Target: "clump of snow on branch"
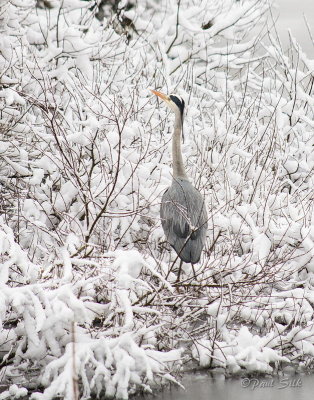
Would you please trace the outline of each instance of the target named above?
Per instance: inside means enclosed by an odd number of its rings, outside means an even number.
[[[0,378],[7,386],[0,399],[18,398],[32,392],[33,399],[74,398],[76,384],[83,398],[95,395],[125,399],[137,390],[152,391],[153,385],[176,381],[175,374],[183,365],[222,368],[229,374],[244,372],[274,373],[286,364],[295,363],[299,369],[313,367],[314,341],[313,320],[314,295],[313,108],[314,62],[290,36],[290,50],[283,49],[267,24],[269,5],[268,1],[178,1],[104,2],[11,0],[0,4],[0,210]],[[181,282],[175,283],[176,256],[165,242],[159,216],[161,194],[171,183],[171,138],[173,115],[150,94],[149,88],[180,94],[187,104],[184,122],[185,140],[182,147],[189,177],[204,196],[209,217],[207,242],[194,279],[187,264]]]

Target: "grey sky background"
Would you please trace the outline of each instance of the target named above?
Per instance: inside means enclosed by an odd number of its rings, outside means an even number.
[[[312,32],[314,38],[314,0],[273,0],[277,6],[275,9],[275,15],[280,15],[277,24],[277,29],[284,46],[287,46],[289,42],[287,29],[290,29],[293,35],[297,40],[301,46],[303,51],[307,54],[309,58],[314,59],[314,44],[311,40],[304,21],[303,14],[305,15]]]

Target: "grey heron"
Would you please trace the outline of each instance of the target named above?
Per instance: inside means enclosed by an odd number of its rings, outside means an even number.
[[[151,91],[164,101],[171,109],[175,114],[174,129],[172,139],[172,147],[173,177],[171,186],[165,191],[162,197],[160,212],[162,226],[167,240],[174,249],[181,260],[177,280],[179,280],[182,264],[184,262],[193,264],[191,265],[195,276],[194,266],[193,265],[199,261],[205,241],[207,228],[207,214],[203,196],[190,182],[187,176],[184,165],[181,148],[181,143],[183,127],[183,116],[185,104],[183,99],[175,95],[171,94],[169,96],[157,91],[153,90]]]

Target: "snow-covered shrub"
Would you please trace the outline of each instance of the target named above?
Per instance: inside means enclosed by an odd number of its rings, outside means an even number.
[[[0,3],[0,206],[2,215],[0,230],[0,335],[1,377],[10,387],[3,397],[25,395],[14,384],[39,392],[33,398],[50,399],[58,395],[69,399],[102,395],[126,398],[130,392],[174,379],[171,374],[180,368],[183,359],[205,366],[226,368],[228,372],[270,372],[293,360],[312,367],[314,343],[313,330],[314,215],[313,210],[313,63],[291,37],[291,49],[286,54],[267,28],[262,31],[269,7],[268,1],[178,1],[171,0],[112,3],[74,0],[41,2],[11,0]],[[159,219],[159,206],[162,193],[171,182],[170,142],[173,119],[150,95],[149,87],[179,93],[186,101],[184,154],[189,175],[205,197],[209,216],[208,238],[201,262],[196,268],[197,280],[189,279],[189,267],[184,265],[186,275],[181,282],[174,284],[175,253],[165,243]]]

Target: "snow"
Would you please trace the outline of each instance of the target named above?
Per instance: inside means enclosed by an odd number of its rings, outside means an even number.
[[[0,398],[1,400],[10,399],[17,399],[26,396],[28,392],[27,389],[23,388],[19,388],[16,384],[14,384],[10,386],[8,390],[3,392],[0,394]]]
[[[52,1],[50,9],[36,7],[32,0],[16,1],[0,4],[0,80],[0,210],[0,351],[1,377],[6,387],[0,398],[18,398],[31,393],[33,399],[73,398],[73,377],[78,376],[82,397],[105,396],[126,399],[139,388],[152,393],[154,386],[176,381],[176,373],[185,366],[218,367],[227,374],[248,373],[274,373],[288,365],[310,365],[314,352],[313,320],[314,308],[313,89],[311,83],[314,61],[307,56],[292,36],[290,49],[285,53],[273,35],[252,37],[252,29],[258,25],[264,30],[268,1],[195,1],[181,0],[179,10],[177,1],[162,0],[158,3],[144,0],[129,7],[127,0],[119,3],[119,17],[108,5],[103,8],[104,19],[96,19],[97,8],[80,0]],[[166,242],[161,226],[159,211],[162,193],[172,183],[171,140],[173,115],[151,95],[150,88],[180,95],[185,101],[183,154],[188,175],[204,197],[209,217],[206,244],[194,278],[188,265],[183,267],[181,282],[176,282],[177,256]]]

